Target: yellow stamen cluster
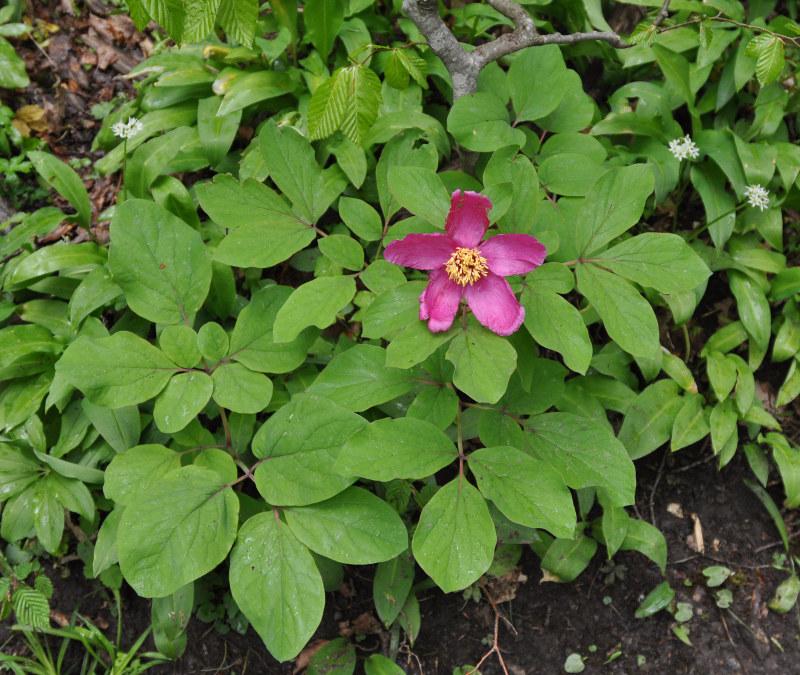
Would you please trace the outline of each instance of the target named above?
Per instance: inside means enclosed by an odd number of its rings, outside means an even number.
[[[480,251],[476,248],[469,249],[467,248],[457,247],[445,264],[445,268],[448,274],[449,279],[463,286],[472,285],[483,277],[487,276],[489,270],[486,258],[480,255]]]

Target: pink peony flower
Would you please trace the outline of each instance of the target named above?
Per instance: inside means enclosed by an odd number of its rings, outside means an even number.
[[[523,234],[498,234],[482,242],[489,226],[488,212],[492,206],[489,197],[475,192],[458,190],[453,193],[444,233],[424,234],[411,234],[387,245],[384,256],[389,262],[421,270],[430,270],[430,282],[420,296],[420,320],[429,320],[429,328],[433,333],[450,329],[463,296],[479,322],[497,334],[509,335],[518,330],[524,320],[525,312],[513,293],[504,276],[528,273],[543,263],[547,250],[534,236]]]

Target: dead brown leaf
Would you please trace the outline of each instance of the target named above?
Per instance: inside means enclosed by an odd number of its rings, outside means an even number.
[[[308,664],[318,651],[329,642],[329,640],[319,639],[311,643],[299,653],[296,659],[296,664],[291,675],[295,675],[306,668]]]
[[[487,585],[492,597],[497,604],[510,601],[515,598],[519,586],[527,582],[528,578],[518,566],[500,577],[490,581]]]

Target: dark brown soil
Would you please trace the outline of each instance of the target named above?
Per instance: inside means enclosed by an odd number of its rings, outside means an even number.
[[[695,615],[686,623],[693,646],[682,643],[671,630],[678,624],[666,610],[644,620],[633,615],[645,595],[664,580],[656,567],[639,553],[620,553],[614,561],[627,567],[625,578],[606,586],[600,555],[575,582],[568,584],[542,583],[538,559],[530,550],[524,553],[519,569],[529,579],[518,587],[516,599],[500,605],[498,644],[509,674],[561,673],[567,656],[574,652],[586,658],[586,673],[737,673],[764,674],[797,672],[800,655],[800,632],[797,609],[781,616],[765,606],[787,574],[772,567],[773,555],[784,550],[772,520],[742,479],[751,477],[742,457],[719,473],[708,455],[698,449],[667,456],[660,471],[661,451],[640,462],[640,483],[636,510],[646,520],[653,518],[668,540],[669,559],[666,578],[676,593],[676,601],[691,603]],[[432,590],[421,594],[422,632],[414,646],[402,645],[398,662],[408,673],[450,673],[458,666],[477,663],[493,645],[494,611],[485,596],[478,602]],[[231,632],[223,636],[208,624],[192,618],[186,654],[176,663],[153,668],[153,674],[180,675],[211,673],[293,673],[296,663],[276,664],[252,629],[244,636]],[[360,657],[383,652],[390,640],[371,615],[371,568],[351,568],[340,591],[328,594],[328,608],[314,640],[329,640],[346,634],[375,631],[357,642]],[[54,610],[68,616],[79,605],[81,613],[102,624],[116,625],[107,597],[95,582],[85,581],[79,567],[73,566],[69,577],[62,579],[57,569],[49,570],[55,583]],[[150,625],[149,603],[128,591],[124,595],[123,646],[128,646]],[[706,587],[702,569],[723,564],[735,573],[723,586],[732,592],[734,605],[724,611],[715,605],[714,590]],[[481,672],[490,675],[503,672],[494,653],[481,665]],[[695,551],[691,539],[700,527],[705,553]],[[0,645],[7,639],[7,627],[0,626]],[[780,499],[780,487],[770,488],[776,501]],[[683,517],[674,516],[675,506],[679,506]],[[144,648],[155,649],[150,638]],[[797,515],[786,513],[788,522]]]

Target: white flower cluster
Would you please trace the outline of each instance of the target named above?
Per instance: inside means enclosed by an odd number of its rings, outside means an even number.
[[[768,207],[769,203],[769,194],[768,189],[763,188],[760,184],[746,186],[744,194],[748,201],[750,206],[759,208],[762,211]]]
[[[134,117],[129,117],[128,122],[126,123],[119,121],[112,125],[112,131],[115,136],[125,139],[129,138],[139,133],[143,130],[143,126],[140,120]]]
[[[699,148],[691,139],[689,135],[687,135],[682,138],[675,139],[669,143],[669,149],[673,156],[680,161],[687,158],[696,159],[699,155]]]

